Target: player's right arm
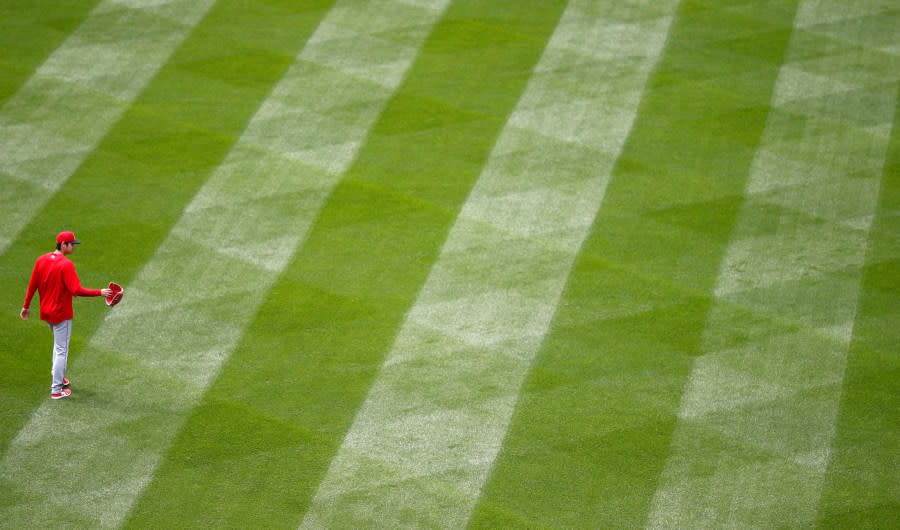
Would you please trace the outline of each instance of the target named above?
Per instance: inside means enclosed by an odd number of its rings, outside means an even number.
[[[34,295],[37,289],[39,272],[38,272],[40,261],[37,261],[32,271],[31,277],[28,285],[23,303],[22,309],[20,312],[20,317],[23,321],[28,318],[30,311],[30,306]]]

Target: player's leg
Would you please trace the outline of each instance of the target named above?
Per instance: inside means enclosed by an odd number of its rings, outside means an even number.
[[[67,360],[71,335],[72,321],[67,320],[56,324],[51,324],[51,328],[53,332],[54,340],[52,367],[52,379],[51,394],[58,394],[63,392],[64,380],[67,367]]]

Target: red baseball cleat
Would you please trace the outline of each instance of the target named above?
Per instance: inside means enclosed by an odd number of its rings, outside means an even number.
[[[51,398],[55,400],[61,399],[64,398],[69,397],[72,393],[71,389],[67,388],[63,388],[61,392],[57,393],[51,393]]]

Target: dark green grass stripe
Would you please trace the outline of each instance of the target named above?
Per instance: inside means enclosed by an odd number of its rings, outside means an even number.
[[[0,5],[0,107],[18,90],[53,51],[77,28],[99,1],[71,0],[53,2],[29,0],[4,0]]]
[[[227,153],[256,109],[293,61],[296,52],[314,30],[330,2],[305,2],[301,7],[288,2],[252,6],[237,0],[219,1],[89,157],[7,251],[0,267],[0,284],[6,286],[1,303],[6,315],[17,313],[35,256],[52,248],[54,234],[64,227],[74,229],[84,242],[75,256],[83,284],[95,287],[112,278],[127,284],[162,241],[190,199]],[[0,351],[0,373],[6,374],[0,391],[3,414],[0,418],[0,448],[4,449],[48,393],[50,337],[46,328],[34,322],[24,323],[4,318],[0,322],[3,347]],[[100,302],[76,301],[76,318],[70,365],[99,322],[105,308]],[[246,28],[266,28],[262,31],[250,31]]]
[[[831,459],[821,500],[817,526],[825,528],[886,528],[895,526],[900,518],[900,476],[897,465],[900,460],[900,358],[897,353],[900,342],[900,214],[900,106],[896,106],[891,141],[882,179],[878,206],[870,235],[861,293],[845,374],[839,415]]]
[[[643,526],[660,474],[666,462],[682,391],[706,323],[716,277],[741,202],[747,176],[766,121],[772,91],[792,28],[795,2],[740,7],[689,1],[681,5],[664,53],[644,97],[635,125],[616,168],[591,234],[574,266],[553,326],[525,384],[505,445],[471,522],[472,527],[536,526],[605,528]]]
[[[562,0],[491,3],[467,0],[455,2],[435,27],[402,86],[386,108],[345,179],[337,186],[302,248],[271,293],[220,376],[190,419],[134,510],[128,526],[173,526],[189,520],[199,526],[247,524],[257,527],[297,527],[372,382],[467,195],[541,53],[565,4]]]

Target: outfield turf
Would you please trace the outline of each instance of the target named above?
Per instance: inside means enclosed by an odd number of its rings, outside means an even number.
[[[900,135],[900,8],[894,0],[101,0],[96,2],[8,0],[0,5],[0,273],[3,285],[0,353],[0,528],[744,528],[895,528],[900,517]],[[68,374],[74,394],[62,402],[48,399],[51,336],[43,322],[17,319],[31,266],[65,228],[84,241],[73,258],[88,288],[116,279],[127,288],[123,303],[111,310],[96,299],[78,299]]]

